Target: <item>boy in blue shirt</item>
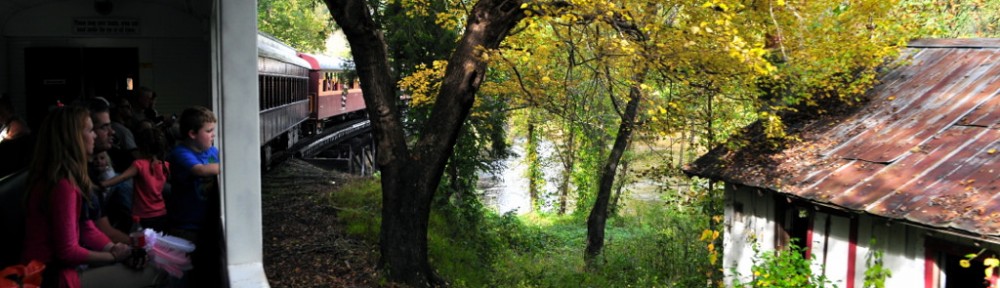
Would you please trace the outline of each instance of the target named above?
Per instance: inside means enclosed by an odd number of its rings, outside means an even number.
[[[211,110],[200,106],[186,109],[182,114],[179,123],[181,138],[180,143],[171,151],[168,161],[173,169],[171,177],[172,194],[166,199],[167,209],[173,230],[171,234],[196,242],[202,224],[205,220],[206,209],[210,198],[215,196],[208,193],[219,193],[217,181],[217,177],[220,173],[219,152],[213,145],[217,120]]]

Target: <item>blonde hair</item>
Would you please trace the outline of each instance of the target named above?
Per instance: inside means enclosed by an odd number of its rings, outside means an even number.
[[[52,111],[44,120],[37,138],[32,161],[29,167],[29,187],[36,187],[41,184],[44,189],[48,200],[52,185],[61,179],[66,178],[78,187],[84,199],[89,203],[92,183],[87,173],[88,152],[85,146],[84,134],[90,131],[84,131],[87,121],[91,121],[88,109],[77,106],[65,106]]]

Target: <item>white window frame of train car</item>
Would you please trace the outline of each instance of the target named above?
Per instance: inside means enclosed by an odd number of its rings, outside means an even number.
[[[262,263],[262,221],[259,169],[260,165],[259,144],[260,135],[258,113],[260,105],[257,93],[256,6],[254,1],[230,0],[216,0],[210,22],[213,87],[212,91],[213,109],[219,119],[216,145],[220,148],[221,168],[220,183],[222,194],[221,207],[226,247],[226,259],[228,266],[228,277],[231,287],[269,287]]]

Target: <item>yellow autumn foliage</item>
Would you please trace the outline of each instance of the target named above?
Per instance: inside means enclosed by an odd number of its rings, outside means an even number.
[[[411,105],[416,106],[421,106],[433,103],[437,93],[440,89],[441,82],[448,62],[444,60],[433,61],[433,66],[429,67],[422,64],[417,67],[416,72],[401,79],[398,84],[401,89],[407,94],[411,96]]]

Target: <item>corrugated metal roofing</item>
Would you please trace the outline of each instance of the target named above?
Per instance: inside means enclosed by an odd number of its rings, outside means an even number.
[[[884,76],[880,85],[874,88],[871,100],[855,113],[835,119],[824,119],[811,124],[803,130],[803,141],[787,149],[748,160],[739,159],[754,154],[740,151],[713,151],[685,169],[693,174],[774,190],[824,204],[939,228],[963,231],[968,234],[985,236],[1000,243],[1000,39],[944,40],[923,40],[913,42],[901,58],[903,65]]]

